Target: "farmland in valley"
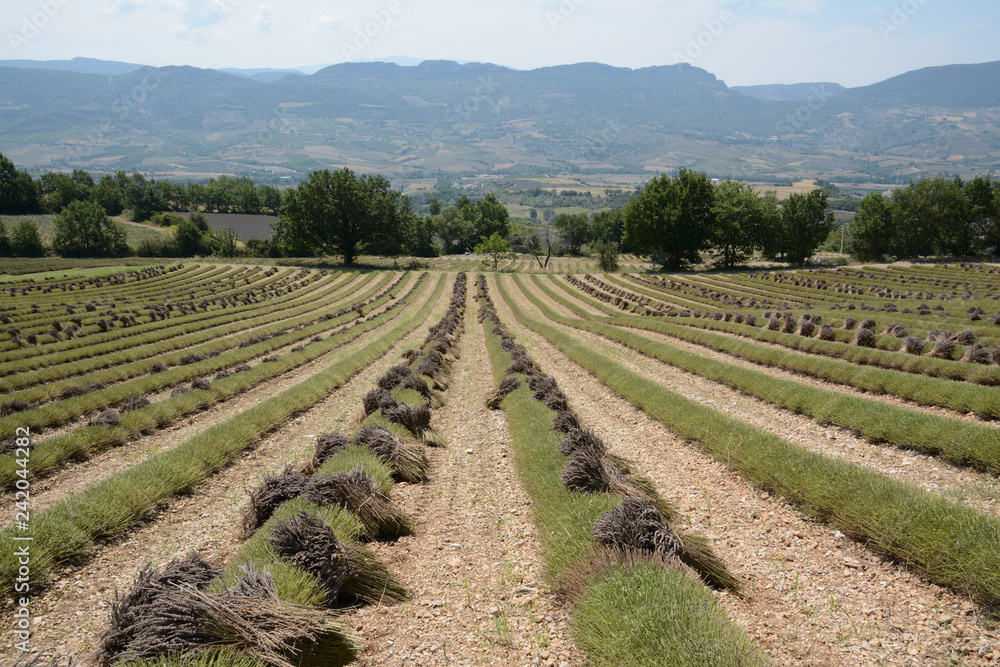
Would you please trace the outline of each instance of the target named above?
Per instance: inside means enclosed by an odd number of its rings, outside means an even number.
[[[1000,483],[1000,268],[989,264],[856,266],[796,271],[654,274],[640,258],[623,256],[621,273],[600,274],[590,259],[514,260],[500,273],[480,273],[480,258],[455,256],[415,271],[361,257],[366,270],[215,263],[4,262],[0,314],[0,484],[3,488],[0,576],[5,591],[20,580],[16,549],[30,536],[31,644],[63,665],[74,655],[84,664],[369,665],[985,665],[1000,662]],[[18,657],[13,602],[4,614],[0,651],[5,663]],[[203,654],[200,662],[160,655],[168,647]]]

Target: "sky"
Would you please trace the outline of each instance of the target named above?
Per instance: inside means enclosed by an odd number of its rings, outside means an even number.
[[[987,0],[268,0],[3,0],[0,4],[0,59],[60,60],[79,56],[157,66],[184,65],[206,68],[291,68],[395,57],[489,62],[521,70],[586,61],[635,68],[687,62],[711,72],[731,86],[826,81],[852,87],[870,84],[925,66],[1000,61],[1000,1]]]

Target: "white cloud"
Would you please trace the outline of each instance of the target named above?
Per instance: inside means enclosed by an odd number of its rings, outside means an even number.
[[[306,26],[302,27],[303,31],[310,35],[325,32],[330,32],[343,26],[343,21],[341,15],[334,10],[310,21]]]
[[[256,15],[253,20],[253,24],[257,27],[260,32],[264,34],[268,34],[272,32],[273,28],[273,22],[272,9],[266,5],[260,5]]]

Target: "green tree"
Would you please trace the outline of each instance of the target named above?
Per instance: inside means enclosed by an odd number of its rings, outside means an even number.
[[[12,254],[11,244],[4,221],[0,218],[0,257],[10,257]]]
[[[781,206],[781,223],[782,239],[788,261],[795,266],[802,266],[816,251],[819,246],[825,241],[835,225],[834,215],[827,212],[828,193],[818,189],[806,194],[793,193]]]
[[[1000,181],[994,181],[988,176],[984,178],[978,177],[966,183],[964,187],[964,194],[967,201],[967,213],[980,239],[980,246],[981,250],[993,255],[1000,254]]]
[[[940,252],[954,256],[975,256],[979,254],[981,245],[977,227],[969,211],[969,202],[966,197],[961,178],[956,177],[952,179],[935,179],[933,198],[941,224],[941,235]]]
[[[721,183],[715,188],[715,196],[712,211],[714,218],[711,239],[711,243],[721,254],[721,267],[728,269],[746,262],[755,251],[763,247],[764,209],[755,190],[746,182],[729,180]]]
[[[36,224],[29,220],[21,220],[14,228],[10,238],[11,255],[14,257],[42,257],[45,253],[45,248]]]
[[[941,249],[949,212],[942,209],[940,204],[948,198],[941,196],[942,191],[949,186],[943,179],[928,179],[915,183],[911,182],[907,187],[895,189],[893,193],[893,201],[894,223],[897,231],[895,255],[899,257],[916,257],[931,255]]]
[[[602,271],[607,272],[614,272],[618,270],[620,253],[618,246],[613,242],[605,240],[600,240],[595,245],[595,250],[598,256],[598,264]]]
[[[634,252],[653,256],[668,270],[677,270],[689,263],[698,263],[701,259],[700,253],[708,248],[714,222],[712,212],[714,190],[706,174],[682,169],[677,177],[660,176],[651,180],[641,192],[634,197],[624,209],[624,240]]]
[[[90,200],[94,198],[95,184],[90,174],[82,169],[74,169],[72,173],[51,172],[42,174],[38,186],[43,210],[49,213],[57,213],[74,201]]]
[[[591,239],[597,242],[606,241],[614,244],[621,251],[622,247],[623,225],[623,220],[622,209],[615,209],[607,211],[602,211],[594,214],[591,219],[590,231]]]
[[[481,243],[475,246],[474,253],[488,256],[484,261],[484,265],[488,267],[492,263],[493,271],[497,271],[501,261],[509,261],[515,259],[516,255],[512,252],[508,240],[498,232],[494,232],[488,239],[484,239]]]
[[[94,201],[77,200],[72,202],[55,217],[55,231],[53,239],[53,246],[56,252],[64,257],[93,258],[126,256],[128,252],[125,231],[122,226],[107,216],[102,206]]]
[[[0,215],[23,215],[41,212],[36,184],[27,172],[17,170],[13,162],[0,153]]]
[[[561,244],[565,251],[572,256],[579,256],[582,246],[590,241],[590,222],[586,214],[561,214],[554,219],[553,224],[558,231]]]
[[[509,213],[505,207],[494,194],[490,193],[483,199],[477,202],[474,223],[476,237],[480,239],[486,239],[497,233],[506,238],[509,234]]]
[[[258,186],[261,209],[268,214],[277,215],[280,209],[282,199],[281,190],[274,186],[263,184]]]
[[[147,180],[141,173],[135,173],[130,177],[126,177],[126,183],[123,189],[125,206],[133,211],[132,220],[138,222],[148,220],[155,212],[165,210],[167,206],[161,190],[154,180]]]
[[[196,212],[176,225],[175,237],[182,256],[206,255],[211,254],[212,249],[211,245],[212,235],[206,219],[203,214]]]
[[[428,202],[429,206],[429,211],[431,215],[436,216],[441,214],[442,210],[442,205],[439,199],[435,197],[431,197]]]
[[[759,241],[762,255],[768,259],[774,259],[785,254],[785,247],[782,234],[781,209],[776,192],[769,190],[759,201],[761,213],[761,224]]]
[[[119,215],[123,212],[125,204],[124,199],[124,194],[113,176],[109,175],[104,175],[97,184],[94,190],[94,198],[97,203],[101,205],[107,215],[111,216],[115,216]]]
[[[537,209],[533,208],[532,207],[529,211],[529,218],[532,220],[537,220],[538,216],[538,214]]]
[[[860,261],[884,261],[887,256],[891,255],[896,244],[896,232],[891,200],[886,199],[881,193],[873,192],[868,195],[860,202],[858,211],[850,223],[849,230],[853,244],[852,255]]]
[[[434,242],[434,238],[436,233],[436,221],[434,217],[428,217],[416,216],[411,227],[411,233],[407,243],[406,249],[408,254],[417,257],[427,258],[438,256],[439,252],[437,247]]]
[[[476,244],[473,222],[464,217],[461,210],[456,206],[449,206],[443,210],[442,214],[436,219],[436,230],[442,245],[442,251],[444,255],[459,254],[472,251]]]
[[[227,226],[215,233],[211,233],[211,239],[213,250],[213,254],[220,257],[233,258],[239,255],[238,242],[237,234],[232,226]]]
[[[308,179],[286,193],[276,230],[283,244],[301,244],[331,254],[342,254],[345,266],[352,266],[359,250],[370,240],[383,244],[399,234],[405,239],[405,229],[400,224],[406,213],[400,209],[403,199],[401,193],[392,191],[389,181],[381,176],[357,175],[348,168],[333,172],[324,170],[311,173]]]

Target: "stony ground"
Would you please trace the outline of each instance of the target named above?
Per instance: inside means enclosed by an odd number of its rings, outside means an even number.
[[[630,458],[682,512],[690,529],[705,533],[745,586],[746,597],[719,594],[724,610],[780,665],[976,665],[1000,663],[1000,635],[982,608],[926,580],[752,486],[615,394],[539,336],[516,323],[490,280],[499,314],[545,372],[554,376],[584,424],[596,430],[618,454]],[[397,484],[393,498],[415,522],[415,534],[372,548],[413,594],[408,603],[360,608],[344,615],[362,643],[361,665],[580,665],[586,662],[571,642],[570,607],[546,585],[529,502],[514,471],[505,414],[483,406],[493,384],[482,328],[476,321],[471,279],[466,324],[443,407],[435,410],[432,423],[447,445],[429,450],[432,477],[423,484]],[[145,564],[159,565],[193,550],[218,563],[228,560],[242,543],[237,518],[246,501],[245,489],[262,477],[310,453],[316,433],[354,428],[363,395],[405,349],[417,346],[445,309],[452,281],[424,325],[318,405],[265,438],[260,445],[187,496],[167,503],[147,523],[60,574],[57,584],[35,600],[34,646],[56,648],[58,655],[87,657],[96,645],[114,590],[126,588]],[[988,512],[998,512],[997,480],[925,457],[866,442],[840,429],[828,428],[648,358],[592,334],[574,332],[579,339],[623,365],[680,393],[824,454],[839,457],[959,498]],[[39,485],[39,503],[51,503],[161,451],[322,369],[336,357],[332,354],[154,435],[62,470]],[[748,364],[647,331],[638,333],[743,366]],[[0,662],[14,657],[9,630],[0,633]],[[543,316],[520,294],[519,304],[532,318]],[[787,373],[788,380],[812,382]]]

